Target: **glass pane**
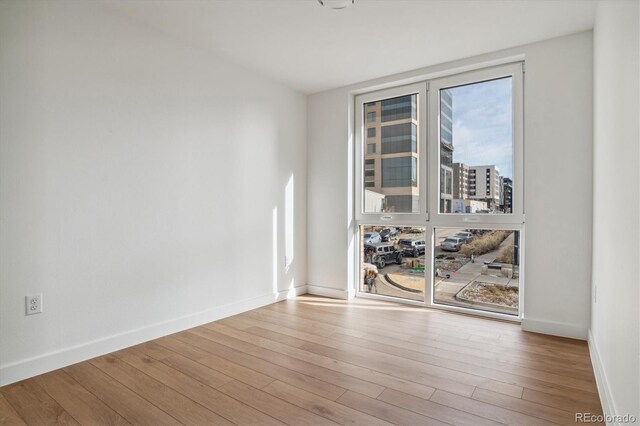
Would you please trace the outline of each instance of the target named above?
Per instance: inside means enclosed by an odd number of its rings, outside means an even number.
[[[418,135],[419,129],[417,105],[418,95],[414,94],[364,104],[364,122],[366,129],[366,147],[363,151],[364,172],[363,177],[363,201],[362,212],[367,213],[420,213],[418,156],[419,152]]]
[[[440,213],[484,213],[503,214],[512,212],[513,164],[512,99],[512,77],[498,79],[444,89],[440,91]]]
[[[424,301],[425,279],[424,267],[425,263],[425,227],[373,226],[360,226],[360,244],[361,274],[360,291],[407,299]]]
[[[519,231],[485,230],[454,228],[436,228],[435,233],[434,262],[434,303],[513,315],[518,315],[519,305]]]

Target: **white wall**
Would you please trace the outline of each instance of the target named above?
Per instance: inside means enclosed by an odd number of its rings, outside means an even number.
[[[73,362],[273,301],[294,286],[304,291],[306,265],[306,98],[290,89],[106,10],[96,2],[40,2],[4,1],[0,3],[0,260],[0,385]],[[43,292],[44,314],[25,317],[24,296]],[[273,226],[276,208],[276,250],[274,255]],[[284,251],[288,249],[290,266],[285,267]]]
[[[612,415],[634,414],[640,421],[640,331],[639,303],[640,215],[639,173],[640,139],[640,83],[639,43],[640,9],[637,1],[599,2],[594,31],[594,194],[593,215],[593,295],[590,346],[604,411]]]
[[[368,88],[381,87],[395,81],[407,82],[455,68],[512,57],[524,57],[526,62],[525,89],[525,161],[526,265],[523,327],[530,330],[586,339],[590,315],[592,182],[592,32],[586,32],[384,78],[310,96],[308,104],[308,246],[309,264],[307,281],[310,291],[338,296],[353,288],[351,225],[351,192],[352,185],[349,110],[350,94]]]

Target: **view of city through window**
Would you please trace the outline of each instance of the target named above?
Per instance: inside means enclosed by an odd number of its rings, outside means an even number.
[[[512,78],[508,77],[440,90],[440,213],[512,213],[513,176],[512,97]],[[364,104],[366,134],[364,154],[364,213],[418,213],[424,201],[419,199],[419,168],[418,158],[422,155],[419,151],[418,136],[420,125],[418,119],[417,94],[412,94]]]
[[[512,106],[512,78],[508,77],[440,90],[440,213],[512,213],[513,169]]]
[[[426,280],[425,269],[432,271],[434,280],[433,303],[512,315],[518,315],[519,303],[520,231],[452,228],[435,228],[432,265],[426,259],[431,239],[426,237],[426,228],[402,226],[360,226],[361,292],[424,302]]]

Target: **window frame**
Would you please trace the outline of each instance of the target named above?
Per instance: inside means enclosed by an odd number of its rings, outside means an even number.
[[[354,225],[350,232],[355,241],[360,241],[361,226],[411,226],[424,228],[425,232],[421,239],[425,245],[425,282],[424,301],[419,301],[364,292],[361,287],[360,249],[355,249],[355,294],[360,297],[384,300],[518,322],[524,316],[524,297],[526,262],[524,192],[524,60],[518,59],[509,62],[501,62],[458,72],[440,73],[432,78],[425,78],[414,83],[354,95],[354,124],[353,143],[355,164],[354,169]],[[512,214],[464,214],[440,213],[440,106],[439,89],[497,79],[505,77],[512,77],[512,93],[513,171],[511,187]],[[436,228],[450,228],[508,230],[519,231],[520,243],[519,308],[516,316],[462,307],[434,303],[434,248]],[[363,213],[365,151],[367,142],[366,127],[368,121],[364,116],[366,105],[384,99],[418,93],[418,183],[422,182],[419,193],[422,210],[418,213]]]
[[[495,67],[487,68],[455,75],[438,78],[429,81],[429,109],[430,113],[428,118],[430,123],[428,141],[438,141],[429,145],[430,168],[429,175],[429,184],[436,185],[430,192],[440,189],[440,90],[458,86],[509,77],[512,78],[512,164],[513,170],[512,183],[512,214],[488,214],[440,213],[440,198],[429,199],[429,209],[432,213],[431,220],[440,227],[477,226],[490,226],[502,224],[509,224],[516,225],[525,223],[524,212],[524,155],[523,112],[523,81],[522,62]]]
[[[428,218],[427,203],[428,190],[427,171],[427,159],[428,155],[427,146],[427,88],[425,82],[417,83],[364,93],[355,97],[355,124],[354,139],[355,151],[354,155],[355,161],[354,216],[357,221],[373,225],[385,225],[389,224],[408,225],[426,222]],[[379,212],[373,213],[364,211],[364,196],[365,192],[364,179],[364,168],[367,140],[367,127],[368,121],[365,117],[365,109],[368,104],[386,99],[415,94],[417,95],[417,145],[418,156],[417,161],[418,170],[417,175],[417,182],[420,211],[415,213]],[[382,157],[378,168],[382,169]],[[380,156],[382,150],[380,146]]]

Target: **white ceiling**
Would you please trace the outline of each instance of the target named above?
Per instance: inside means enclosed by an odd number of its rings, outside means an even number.
[[[108,7],[186,41],[225,56],[232,61],[267,75],[305,93],[311,93],[396,73],[550,38],[592,29],[597,2],[591,0],[356,0],[355,4],[344,10],[333,10],[322,7],[314,0],[104,0]]]

